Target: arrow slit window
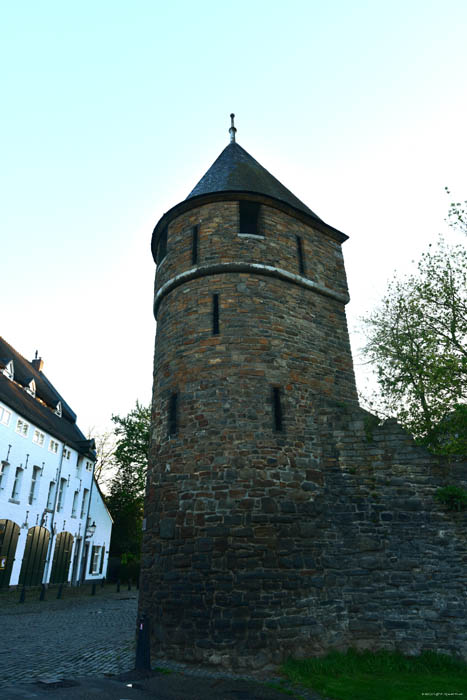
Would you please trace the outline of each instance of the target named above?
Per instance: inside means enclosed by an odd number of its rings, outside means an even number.
[[[177,409],[178,393],[172,393],[169,400],[168,415],[168,435],[171,436],[175,435],[177,432]]]
[[[280,387],[273,387],[272,392],[272,397],[274,420],[274,430],[277,432],[283,432],[283,421],[281,400]]]
[[[219,334],[219,294],[213,294],[212,301],[212,334],[215,335]]]
[[[193,265],[197,264],[198,260],[198,226],[193,226],[192,229],[192,263]]]

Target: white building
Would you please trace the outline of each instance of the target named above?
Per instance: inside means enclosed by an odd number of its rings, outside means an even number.
[[[42,372],[43,362],[39,357],[29,362],[0,337],[0,587],[99,580],[106,575],[112,520],[94,477],[96,456],[94,440],[87,440],[76,424],[76,416]]]

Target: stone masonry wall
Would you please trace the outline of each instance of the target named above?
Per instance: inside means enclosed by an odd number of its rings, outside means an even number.
[[[465,580],[465,540],[462,515],[447,515],[432,497],[437,484],[459,479],[460,465],[444,465],[416,447],[398,427],[390,423],[378,429],[358,407],[343,301],[296,284],[248,271],[209,274],[186,281],[168,292],[159,304],[154,371],[153,422],[143,547],[140,609],[151,618],[153,653],[157,656],[243,668],[275,664],[291,653],[301,655],[350,646],[398,646],[412,652],[424,647],[466,650],[465,628],[461,618]],[[191,266],[191,225],[199,225],[199,265],[240,260],[272,265],[297,273],[296,233],[305,241],[307,277],[345,297],[346,281],[339,244],[275,209],[262,206],[261,221],[264,239],[238,237],[238,204],[218,201],[192,210],[170,223],[166,257],[157,271],[156,290]],[[272,387],[280,388],[283,429],[275,429]],[[177,393],[177,431],[169,435],[170,396]],[[212,294],[219,298],[219,335],[212,335]]]
[[[299,273],[297,252],[296,235],[301,236],[306,268],[306,277],[343,295],[348,293],[345,270],[341,246],[338,242],[277,209],[262,205],[259,231],[265,238],[251,238],[239,236],[239,210],[238,201],[206,204],[183,214],[170,223],[168,230],[167,255],[156,270],[156,290],[171,278],[193,267],[191,260],[191,226],[199,226],[198,239],[198,265],[206,265],[214,263],[245,262],[275,265],[294,273]]]
[[[411,437],[393,419],[379,426],[375,418],[362,410],[327,404],[319,412],[321,456],[320,467],[325,477],[323,492],[315,502],[320,514],[320,522],[315,523],[320,534],[315,546],[320,551],[319,566],[322,581],[316,597],[331,613],[331,629],[320,638],[324,648],[353,646],[368,648],[397,648],[406,653],[418,653],[426,648],[467,657],[467,602],[465,593],[467,586],[466,512],[450,512],[434,498],[435,489],[450,484],[467,487],[467,465],[465,461],[435,457],[416,445]]]

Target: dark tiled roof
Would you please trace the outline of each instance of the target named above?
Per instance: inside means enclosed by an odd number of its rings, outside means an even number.
[[[0,336],[0,371],[12,360],[14,365],[14,380],[23,386],[27,386],[32,379],[35,379],[36,389],[36,396],[47,404],[54,411],[59,401],[62,403],[62,414],[72,421],[76,421],[76,415],[42,372],[38,370],[9,344]]]
[[[319,220],[316,214],[312,211],[272,175],[238,144],[234,141],[226,147],[188,196],[187,200],[197,196],[217,192],[230,192],[234,191],[251,192],[267,195],[290,205]]]
[[[76,415],[67,404],[42,372],[38,370],[0,336],[0,400],[16,412],[39,428],[62,441],[82,454],[93,457],[93,440],[87,440],[76,424]],[[1,371],[12,360],[14,365],[14,381],[8,379]],[[24,387],[28,385],[33,378],[36,385],[36,398],[30,395]],[[54,412],[59,400],[62,404],[62,417],[57,416]]]

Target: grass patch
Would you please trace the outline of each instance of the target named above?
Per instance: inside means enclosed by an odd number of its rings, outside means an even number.
[[[282,671],[290,681],[312,689],[333,700],[410,700],[451,695],[455,697],[467,697],[467,663],[449,656],[428,652],[415,657],[407,657],[397,652],[382,651],[376,652],[350,650],[346,652],[332,652],[325,657],[300,660],[290,659],[283,664]]]

